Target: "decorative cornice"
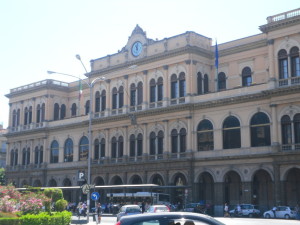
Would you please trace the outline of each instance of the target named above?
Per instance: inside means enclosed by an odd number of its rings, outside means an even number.
[[[260,26],[259,29],[264,33],[268,33],[268,32],[280,29],[284,29],[282,28],[287,27],[293,26],[297,24],[300,24],[300,16],[294,16],[296,17],[291,17],[287,19],[280,20],[275,22],[273,22]]]

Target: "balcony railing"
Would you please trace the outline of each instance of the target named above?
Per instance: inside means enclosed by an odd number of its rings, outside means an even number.
[[[282,146],[281,150],[284,151],[300,151],[300,143],[296,143],[298,144],[288,144],[282,145]]]
[[[293,10],[282,13],[276,15],[270,16],[267,18],[267,22],[269,23],[276,22],[286,19],[291,18],[297,16],[299,16],[300,14],[300,8]]]
[[[299,85],[300,83],[300,78],[299,76],[297,77],[290,77],[285,79],[281,79],[277,82],[280,82],[278,83],[279,87],[286,86]]]

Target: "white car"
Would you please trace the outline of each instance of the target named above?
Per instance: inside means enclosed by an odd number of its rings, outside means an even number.
[[[275,212],[276,216],[276,218],[282,218],[286,219],[295,218],[296,212],[295,214],[294,208],[286,206],[278,206]],[[265,217],[263,218],[275,218],[272,210],[270,210],[265,212],[264,212],[263,216]]]
[[[258,206],[250,204],[241,204],[240,206],[241,210],[239,214],[237,211],[237,206],[234,207],[234,209],[230,210],[229,213],[231,217],[237,216],[253,218],[251,217],[259,217],[260,215],[260,209],[259,211]]]

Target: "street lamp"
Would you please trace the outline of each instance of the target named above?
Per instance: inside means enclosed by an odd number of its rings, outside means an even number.
[[[87,185],[90,187],[91,183],[91,158],[92,140],[92,106],[93,94],[93,90],[94,84],[98,81],[104,81],[105,79],[105,77],[98,77],[92,80],[90,80],[90,76],[89,75],[88,82],[82,79],[78,76],[52,71],[47,71],[48,74],[58,74],[73,77],[78,79],[86,84],[89,88],[90,94],[89,111],[89,115],[88,120],[89,118],[88,131],[89,148],[88,151],[88,174]],[[90,200],[90,188],[89,189],[88,187],[87,196],[87,222],[89,222],[89,218]],[[81,59],[80,55],[76,55],[76,58],[80,61],[86,72],[87,73],[88,73]]]

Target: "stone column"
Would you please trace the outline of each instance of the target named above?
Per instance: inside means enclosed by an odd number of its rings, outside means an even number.
[[[191,80],[192,72],[192,65],[191,60],[186,60],[185,62],[188,68],[187,69],[187,73],[185,77],[186,81],[186,102],[190,102],[191,100],[191,95],[192,91],[191,82],[192,78]]]
[[[170,96],[169,89],[170,85],[169,81],[169,77],[168,70],[169,66],[168,65],[164,65],[166,66],[163,66],[164,72],[163,89],[163,93],[164,91],[163,96],[164,94],[163,99],[163,106],[165,107],[169,105]]]
[[[194,146],[193,135],[194,137],[193,122],[193,118],[192,116],[188,116],[187,118],[186,116],[187,122],[187,126],[188,124],[187,131],[187,141],[186,145],[187,144],[186,148],[187,152],[191,152],[195,150]]]
[[[274,150],[276,151],[280,150],[277,148],[279,147],[278,132],[278,128],[277,111],[277,104],[270,104],[271,110],[271,118],[272,122],[271,123],[271,145],[272,145]]]
[[[224,201],[223,182],[216,182],[214,185],[214,202],[215,200],[214,207],[214,216],[223,216],[224,212]]]
[[[128,75],[124,75],[124,106],[123,106],[126,113],[130,111],[129,109],[130,107],[130,85],[128,83]]]
[[[280,169],[279,165],[278,165],[274,163],[273,165],[274,173],[274,201],[275,199],[274,205],[280,205],[282,204],[281,200],[281,196],[280,193],[281,195],[280,180]]]
[[[111,101],[111,97],[112,93],[110,85],[111,80],[109,79],[105,80],[106,84],[107,82],[106,97],[106,103],[105,116],[109,116],[111,112],[112,105]]]
[[[268,39],[268,51],[269,65],[269,69],[268,67],[269,73],[269,87],[271,88],[275,88],[276,86],[275,70],[275,66],[274,59],[275,59],[274,52],[274,39],[270,39],[269,41]]]
[[[142,108],[144,109],[147,109],[148,108],[149,96],[149,86],[148,75],[147,77],[148,71],[146,70],[144,71],[143,72],[144,76],[143,91],[143,101],[142,106],[143,104]]]

